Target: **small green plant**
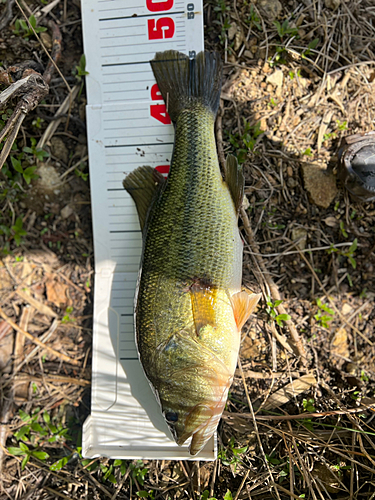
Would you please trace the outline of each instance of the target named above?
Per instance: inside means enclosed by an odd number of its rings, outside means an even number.
[[[223,465],[230,465],[234,467],[234,471],[236,471],[237,466],[242,460],[241,456],[246,452],[248,447],[246,446],[238,448],[234,447],[234,437],[232,437],[229,442],[228,448],[221,447],[219,451],[218,456],[222,461]],[[232,456],[228,456],[228,450]]]
[[[43,119],[38,116],[37,118],[32,121],[32,125],[34,128],[41,129],[42,123],[44,123],[44,119]]]
[[[329,324],[332,320],[334,316],[334,310],[329,307],[325,304],[323,304],[320,298],[317,298],[316,303],[317,301],[318,310],[317,314],[314,315],[315,320],[324,328],[329,328]]]
[[[229,134],[229,141],[234,147],[236,151],[237,155],[238,163],[241,164],[245,162],[249,151],[254,151],[255,146],[257,139],[264,131],[260,127],[260,122],[258,122],[252,126],[243,118],[244,124],[244,130],[241,136],[237,133],[238,134]]]
[[[315,402],[313,398],[309,398],[311,399],[303,399],[302,404],[303,407],[306,412],[310,413],[314,413],[316,410],[317,409],[313,406]]]
[[[15,245],[20,246],[23,241],[22,237],[27,235],[27,231],[23,228],[23,221],[22,217],[18,217],[15,222],[15,223],[11,228],[10,234],[7,235],[10,236],[14,239]],[[1,226],[0,229],[1,231]]]
[[[65,324],[70,322],[74,322],[76,320],[70,316],[73,311],[73,307],[72,306],[68,306],[65,311],[65,314],[62,319],[61,322]]]
[[[68,434],[68,429],[64,428],[61,424],[52,424],[50,416],[47,412],[43,412],[43,423],[38,423],[40,408],[36,408],[30,416],[20,408],[19,415],[24,424],[18,431],[14,433],[14,437],[18,442],[18,447],[9,447],[8,452],[16,456],[23,456],[21,467],[24,468],[32,456],[44,462],[49,456],[49,454],[41,450],[46,443],[66,442],[64,441],[71,438]],[[65,462],[62,458],[59,462]],[[54,471],[59,469],[50,469]]]
[[[34,33],[34,32],[38,34],[46,31],[48,29],[44,27],[37,27],[36,19],[34,15],[31,15],[28,20],[29,24],[23,19],[17,19],[15,23],[15,27],[14,32],[17,35],[22,35],[27,41]]]
[[[345,226],[344,221],[340,221],[340,230],[342,234],[345,237],[343,238],[348,238],[348,235],[345,229]]]
[[[284,301],[280,300],[277,300],[273,303],[270,297],[268,297],[267,300],[267,306],[266,310],[270,317],[275,320],[277,324],[281,327],[283,326],[283,322],[291,319],[291,316],[287,314],[283,313],[284,314],[278,314],[278,312],[276,308]]]
[[[90,73],[86,71],[86,58],[84,54],[82,54],[80,58],[79,64],[75,66],[75,76],[78,82],[80,82],[82,81],[82,77],[87,75]]]
[[[74,171],[75,175],[80,178],[84,181],[86,182],[88,178],[88,172],[84,172],[85,168],[86,170],[86,166],[85,164],[81,162],[79,168],[76,168]]]
[[[205,490],[202,494],[200,498],[200,500],[217,500],[216,497],[210,497],[209,494],[210,492],[207,490]]]
[[[289,21],[284,19],[283,23],[278,22],[280,21],[275,20],[274,23],[281,41],[283,41],[283,39],[286,35],[290,35],[292,37],[298,35],[298,28],[294,27],[289,27]]]
[[[342,251],[341,254],[342,255],[346,257],[347,257],[353,268],[354,269],[356,269],[357,265],[356,261],[354,257],[354,254],[357,248],[358,244],[357,238],[355,238],[348,251]]]
[[[305,156],[311,156],[313,155],[312,150],[309,146],[302,154]]]
[[[302,53],[301,57],[303,58],[305,58],[310,54],[313,49],[315,49],[319,42],[319,38],[317,38],[308,43],[308,48]]]
[[[261,31],[262,31],[262,27],[260,23],[260,19],[256,12],[253,4],[251,4],[250,9],[250,13],[248,18],[245,22],[250,25],[250,29],[252,25],[255,25],[258,30]]]

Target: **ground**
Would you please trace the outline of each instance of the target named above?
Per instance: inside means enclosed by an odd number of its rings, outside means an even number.
[[[371,499],[375,491],[375,355],[374,204],[354,201],[338,179],[338,153],[343,136],[374,130],[375,60],[375,9],[373,0],[282,1],[209,0],[205,4],[205,48],[221,51],[224,62],[222,104],[216,129],[220,160],[229,152],[236,154],[245,171],[246,183],[240,228],[244,239],[244,285],[265,295],[256,313],[245,326],[238,370],[218,433],[219,457],[215,462],[197,462],[82,460],[79,454],[81,427],[90,410],[93,256],[85,117],[84,67],[79,0],[60,2],[46,15],[42,10],[48,2],[28,0],[22,3],[28,17],[34,14],[40,28],[51,18],[60,25],[64,45],[59,68],[66,81],[55,72],[48,97],[25,120],[9,159],[0,173],[0,334],[1,408],[0,456],[2,475],[0,499],[122,499],[142,497],[166,499],[297,499]],[[0,34],[0,59],[5,67],[30,58],[44,65],[48,61],[40,42],[21,25],[22,14],[15,4],[12,17]],[[75,99],[52,134],[47,129],[68,93],[67,85],[77,88]],[[45,48],[51,45],[49,30],[39,33]],[[37,166],[31,179],[24,171],[31,166]],[[43,345],[32,343],[24,332],[36,337]],[[4,109],[0,127],[12,112]],[[0,2],[1,16],[7,2]]]

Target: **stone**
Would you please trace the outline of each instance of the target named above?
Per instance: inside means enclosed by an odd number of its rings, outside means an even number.
[[[51,145],[51,149],[52,155],[63,162],[63,163],[68,164],[69,157],[69,153],[67,148],[63,140],[59,137],[54,136],[56,137],[52,137],[50,141]]]
[[[337,195],[336,179],[333,173],[327,172],[326,167],[325,166],[313,163],[305,163],[301,165],[305,187],[310,195],[311,199],[316,205],[327,209]]]
[[[278,87],[282,87],[283,83],[283,74],[282,70],[275,70],[272,74],[267,77],[266,81],[269,83]]]
[[[282,5],[280,1],[278,0],[259,0],[257,4],[257,6],[261,15],[265,17],[269,20],[271,21],[279,17],[281,13],[282,9]]]

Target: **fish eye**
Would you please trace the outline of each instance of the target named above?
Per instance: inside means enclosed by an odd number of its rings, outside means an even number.
[[[173,423],[177,422],[178,418],[178,413],[169,411],[164,414],[165,418],[168,423]]]

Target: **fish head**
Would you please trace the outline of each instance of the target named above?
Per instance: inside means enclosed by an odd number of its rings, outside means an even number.
[[[192,456],[198,454],[216,430],[224,409],[232,379],[227,372],[220,374],[214,369],[207,367],[200,367],[198,377],[197,375],[198,369],[186,370],[183,375],[184,381],[182,387],[177,381],[170,383],[167,391],[163,394],[159,393],[162,410],[165,419],[177,444],[181,446],[191,437],[189,451]],[[185,383],[191,377],[191,384]]]

